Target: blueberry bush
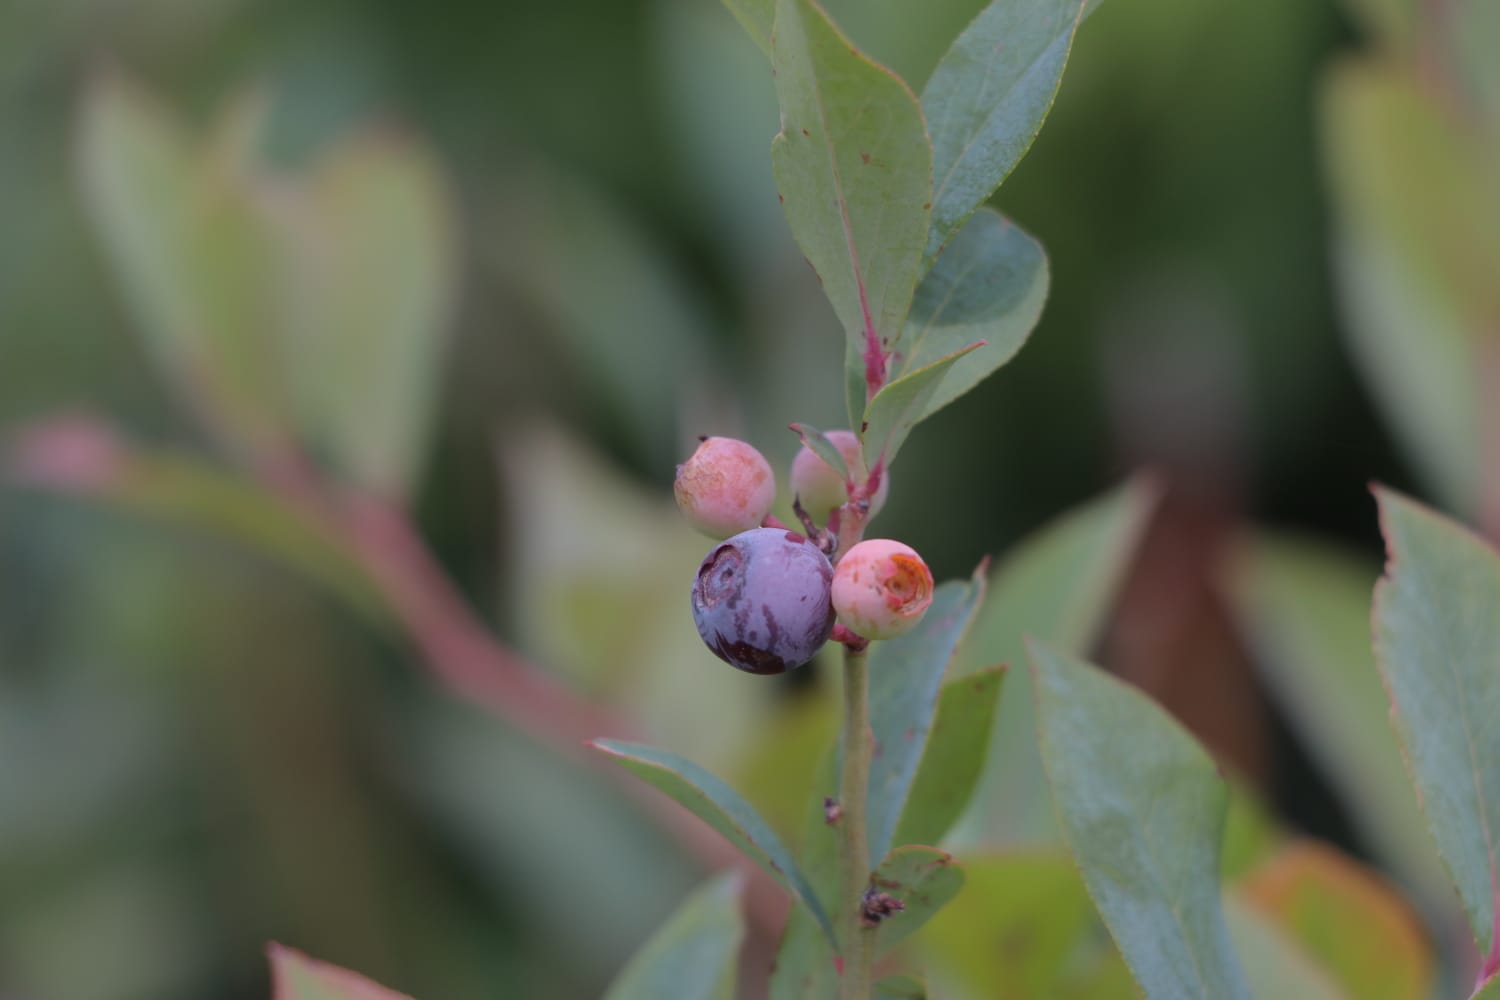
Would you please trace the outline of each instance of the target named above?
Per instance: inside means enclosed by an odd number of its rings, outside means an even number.
[[[1245,523],[1205,546],[1213,600],[1295,739],[1359,833],[1338,848],[1282,822],[1248,779],[1140,685],[1087,660],[1130,660],[1132,631],[1173,616],[1210,619],[1167,571],[1151,603],[1153,533],[1182,522],[1182,479],[1144,471],[989,558],[965,548],[965,574],[938,582],[911,526],[945,520],[967,500],[931,487],[922,451],[947,437],[976,481],[993,458],[966,396],[1014,360],[1042,321],[1054,274],[1040,242],[991,203],[1040,133],[1098,0],[991,0],[941,39],[910,11],[891,20],[933,53],[920,90],[863,51],[817,0],[725,0],[724,10],[661,6],[669,62],[701,83],[739,52],[780,116],[768,159],[747,160],[684,128],[681,152],[710,164],[709,229],[779,333],[740,368],[771,383],[760,419],[742,420],[699,362],[711,314],[607,196],[555,161],[507,163],[501,187],[521,192],[476,221],[439,155],[403,129],[363,124],[293,155],[275,154],[278,116],[265,92],[247,89],[201,123],[112,64],[91,69],[71,143],[80,216],[142,352],[188,421],[177,438],[78,410],[7,427],[0,465],[6,493],[79,498],[188,531],[181,561],[86,553],[99,618],[163,594],[186,659],[227,661],[169,710],[0,679],[0,794],[6,817],[65,816],[107,841],[108,878],[50,909],[28,907],[48,867],[4,862],[53,834],[0,819],[0,877],[30,919],[0,933],[0,994],[126,997],[212,993],[213,936],[170,889],[209,869],[247,898],[245,931],[264,941],[276,1000],[598,994],[612,1000],[1073,998],[1395,1000],[1500,999],[1500,560],[1500,479],[1494,468],[1500,135],[1499,21],[1488,0],[1350,2],[1360,44],[1323,75],[1317,125],[1332,214],[1331,257],[1352,358],[1422,485],[1482,535],[1384,485],[1373,488],[1388,556],[1384,577],[1343,547]],[[426,481],[453,472],[444,396],[468,377],[464,285],[495,280],[515,299],[483,300],[509,317],[545,316],[562,347],[507,342],[505,392],[523,397],[556,348],[609,416],[601,433],[663,474],[646,498],[551,428],[503,428],[500,503],[517,526],[496,627],[448,541],[423,521]],[[370,724],[338,678],[339,642],[359,646],[346,660],[411,659],[425,681],[397,680]],[[1224,412],[1204,397],[1159,434],[1190,454]],[[789,234],[823,298],[795,296],[766,247]],[[76,962],[73,937],[98,929],[118,955],[169,954],[170,962]],[[707,129],[735,100],[675,87],[681,121]],[[1153,393],[1174,376],[1222,390],[1177,347],[1147,366]],[[320,604],[358,627],[278,652]],[[1215,326],[1179,288],[1168,310],[1117,322]],[[710,434],[676,455],[675,513],[662,509],[676,423]],[[216,765],[164,766],[174,744],[213,748]],[[1174,38],[1170,19],[1140,22],[1137,53]],[[270,584],[214,586],[214,559]],[[32,715],[64,745],[28,755]],[[278,893],[296,899],[300,922],[268,918]],[[273,591],[266,611],[246,614],[241,589]],[[598,55],[605,43],[567,28],[567,44]],[[79,732],[99,741],[100,756],[69,756]],[[499,250],[470,231],[523,233]],[[1073,403],[1041,391],[1059,426]],[[1192,176],[1175,176],[1168,195],[1192,199]],[[1256,245],[1251,211],[1230,240]],[[131,808],[153,820],[114,830]],[[725,197],[761,182],[766,199]]]

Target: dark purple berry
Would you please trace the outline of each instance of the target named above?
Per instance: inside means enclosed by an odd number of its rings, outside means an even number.
[[[699,567],[692,591],[692,608],[698,631],[709,648],[719,657],[737,668],[756,674],[775,674],[808,663],[829,638],[835,617],[829,594],[834,570],[826,556],[804,536],[782,528],[756,528],[736,535],[712,549]]]

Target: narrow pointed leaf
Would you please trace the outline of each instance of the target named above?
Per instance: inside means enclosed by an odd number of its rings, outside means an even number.
[[[983,341],[985,345],[956,362],[927,402],[921,415],[924,419],[979,384],[1016,354],[1039,320],[1048,291],[1049,277],[1046,255],[1039,243],[1008,219],[989,209],[980,209],[965,224],[919,284],[898,352],[896,375],[924,367],[971,343]]]
[[[1006,669],[995,667],[944,683],[932,727],[916,775],[912,782],[893,838],[894,843],[939,843],[966,807],[978,781],[986,758],[994,722],[995,711]]]
[[[1056,95],[1078,23],[1084,14],[1084,0],[995,0],[968,25],[939,63],[925,86],[921,103],[929,118],[934,152],[934,191],[931,227],[924,256],[929,263],[971,215],[994,192],[1028,150],[1039,131]]]
[[[1449,871],[1482,952],[1494,956],[1500,949],[1494,926],[1500,910],[1500,748],[1500,674],[1494,657],[1500,646],[1500,558],[1488,544],[1459,525],[1390,490],[1377,490],[1389,562],[1375,593],[1374,634],[1378,664],[1391,700],[1391,719],[1440,854]]]
[[[1143,694],[1095,668],[1035,642],[1029,648],[1036,689],[1041,751],[1064,839],[1081,870],[1093,900],[1142,990],[1151,998],[1204,997],[1245,1000],[1251,995],[1229,939],[1219,889],[1220,850],[1229,793],[1212,760],[1181,726]]]
[[[917,931],[959,892],[964,882],[963,871],[947,852],[921,845],[908,845],[893,849],[872,873],[872,886],[900,901],[905,909],[884,919],[876,930],[876,949],[878,955]]]
[[[693,893],[653,935],[619,975],[604,996],[604,1000],[658,1000],[668,996],[685,1000],[733,1000],[739,951],[745,930],[739,902],[741,879],[733,872],[717,877]]]
[[[724,0],[725,6],[741,24],[754,42],[768,58],[772,56],[772,46],[771,35],[775,11],[775,0]]]
[[[913,631],[899,638],[874,644],[869,664],[871,726],[875,749],[870,770],[867,833],[872,868],[893,846],[893,837],[918,776],[931,737],[946,668],[983,598],[983,581],[977,577],[967,581],[948,581],[935,590],[933,603],[923,620]]]
[[[906,373],[881,388],[869,403],[863,417],[863,444],[867,465],[873,469],[877,462],[888,468],[910,432],[931,410],[930,404],[956,365],[984,348],[984,342],[971,344],[923,367]]]
[[[917,282],[927,230],[932,188],[932,153],[919,103],[904,82],[857,51],[812,0],[777,0],[772,58],[783,127],[771,145],[773,169],[793,236],[823,282],[823,286],[846,333],[851,419],[863,411],[866,401],[863,390],[867,362],[883,368],[880,358],[899,338]]]
[[[363,976],[309,957],[291,948],[273,943],[268,948],[268,955],[272,966],[273,1000],[410,1000],[406,995],[381,987]]]
[[[849,471],[842,454],[836,446],[817,429],[805,424],[791,424],[791,429],[797,433],[804,444],[819,457],[843,479],[847,482],[849,478]]]
[[[670,752],[642,745],[599,739],[594,746],[617,761],[622,766],[669,796],[711,826],[788,889],[811,913],[830,942],[835,939],[826,913],[810,883],[772,830],[747,802],[719,778],[692,762]]]
[[[990,576],[988,595],[954,667],[958,677],[997,663],[1019,666],[1025,662],[1024,635],[1044,638],[1070,653],[1086,654],[1108,615],[1157,496],[1157,487],[1143,477],[1130,482],[1044,526],[1003,557]],[[1055,839],[1055,824],[1037,745],[1031,672],[1020,668],[1009,673],[1006,697],[1000,702],[987,761],[975,799],[955,835],[962,844]]]

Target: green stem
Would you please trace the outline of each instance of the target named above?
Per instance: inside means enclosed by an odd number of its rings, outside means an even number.
[[[867,650],[854,651],[846,647],[845,654],[841,789],[839,798],[840,818],[839,866],[840,870],[839,920],[844,966],[840,982],[840,1000],[869,1000],[873,960],[873,930],[862,923],[863,898],[869,886],[870,869],[866,831],[866,809],[872,742],[869,716]]]

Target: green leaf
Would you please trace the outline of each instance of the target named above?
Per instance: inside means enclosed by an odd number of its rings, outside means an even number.
[[[712,880],[689,897],[628,964],[604,995],[604,1000],[656,1000],[668,996],[685,1000],[733,1000],[740,944],[745,934],[739,903],[741,880],[736,873],[726,873]]]
[[[963,676],[996,663],[1025,663],[1024,637],[1028,634],[1054,643],[1070,652],[1085,654],[1104,623],[1157,496],[1157,487],[1148,479],[1136,479],[1044,526],[1006,555],[991,574],[987,597],[954,666],[955,676]],[[1013,670],[1007,681],[1007,697],[1000,702],[988,759],[975,800],[955,835],[958,843],[970,845],[1007,840],[1054,839],[1056,824],[1045,789],[1046,784],[1037,747],[1031,674]]]
[[[1084,6],[1083,0],[994,0],[967,26],[935,68],[923,91],[922,106],[930,121],[934,158],[934,192],[930,233],[927,237],[924,263],[930,263],[971,215],[994,192],[1028,150],[1051,107]]]
[[[918,930],[958,893],[964,884],[963,870],[953,863],[952,855],[935,848],[918,845],[908,845],[893,849],[874,870],[871,877],[873,887],[902,902],[904,909],[884,919],[876,930],[876,952],[881,954]]]
[[[769,986],[770,1000],[824,1000],[837,992],[836,956],[827,936],[819,932],[815,922],[804,908],[793,907],[778,945]],[[827,824],[823,803],[825,797],[838,795],[838,765],[836,733],[819,759],[812,787],[814,792],[805,803],[801,835],[798,844],[800,858],[820,899],[830,908],[837,905],[838,879],[838,828]],[[879,680],[878,675],[872,675],[872,685]]]
[[[931,402],[957,363],[984,348],[984,342],[969,345],[921,368],[908,372],[883,386],[868,403],[863,418],[863,446],[867,464],[872,470],[878,465],[888,468],[910,432],[931,410]]]
[[[1426,934],[1408,905],[1383,880],[1337,851],[1313,841],[1294,842],[1249,874],[1236,888],[1237,897],[1272,920],[1352,998],[1359,1000],[1425,1000],[1433,996],[1433,958]]]
[[[272,1000],[411,1000],[404,995],[380,986],[353,972],[316,960],[283,945],[272,943],[268,948],[273,984]]]
[[[930,609],[916,628],[902,637],[873,644],[870,656],[870,712],[874,751],[870,769],[867,833],[872,868],[892,849],[894,835],[919,774],[931,737],[946,668],[983,598],[983,580],[977,576],[969,581],[948,581],[936,589]]]
[[[928,994],[925,984],[918,978],[907,975],[898,975],[882,978],[874,984],[875,1000],[927,1000]]]
[[[783,126],[772,145],[773,169],[793,236],[819,276],[847,336],[846,363],[851,421],[864,411],[866,359],[872,352],[883,355],[899,338],[919,276],[932,196],[932,151],[919,103],[904,82],[857,51],[811,0],[777,0],[772,61]]]
[[[725,5],[767,57],[772,57],[772,28],[776,11],[775,0],[724,0]]]
[[[1014,357],[1039,320],[1049,287],[1047,259],[1041,245],[1008,219],[987,208],[972,215],[919,284],[900,346],[895,369],[898,375],[924,367],[966,345],[981,341],[985,344],[955,364],[929,398],[918,419],[924,419],[973,388]]]
[[[997,702],[1007,668],[995,667],[946,682],[942,688],[931,730],[892,840],[896,843],[938,843],[962,814],[978,782],[988,752]]]
[[[711,826],[776,879],[807,907],[830,942],[834,941],[833,930],[825,911],[815,892],[789,853],[763,819],[732,789],[712,774],[692,762],[666,751],[642,745],[599,739],[593,746],[616,760],[619,764],[676,801]]]
[[[818,430],[806,424],[795,423],[790,425],[791,429],[797,433],[805,446],[809,448],[844,480],[848,482],[850,477],[849,470],[839,449]]]
[[[281,270],[283,317],[278,331],[302,431],[351,481],[388,497],[407,498],[421,470],[443,370],[456,267],[452,198],[436,164],[421,146],[392,134],[368,132],[345,139],[318,159],[307,174],[278,181],[273,215],[287,250]]]
[[[1298,1000],[1365,1000],[1364,996],[1345,995],[1321,967],[1316,963],[1268,917],[1231,895],[1225,905],[1226,922],[1248,981],[1251,995],[1257,1000],[1283,1000],[1294,997]]]
[[[1389,705],[1370,646],[1370,594],[1377,568],[1337,548],[1311,540],[1265,534],[1247,539],[1232,558],[1226,580],[1233,605],[1275,697],[1322,770],[1332,778],[1374,849],[1435,907],[1447,906],[1447,881],[1431,845],[1415,796],[1408,784],[1390,779],[1404,770],[1399,747],[1386,721]]]
[[[278,447],[284,436],[285,389],[273,336],[273,265],[278,255],[266,224],[251,198],[244,164],[236,160],[246,141],[233,130],[223,149],[191,141],[179,124],[149,94],[120,76],[108,76],[95,83],[86,94],[82,116],[79,167],[84,202],[152,358],[184,398],[237,447],[261,454]]]
[[[1335,198],[1336,263],[1353,355],[1413,463],[1449,506],[1468,516],[1477,509],[1482,471],[1473,456],[1482,452],[1486,412],[1479,374],[1485,369],[1482,351],[1500,309],[1500,286],[1492,279],[1500,270],[1500,193],[1493,181],[1493,163],[1478,132],[1411,68],[1394,64],[1345,64],[1326,81],[1323,97],[1322,124],[1327,168]]]
[[[1091,1000],[1131,1000],[1135,995],[1127,974],[1114,973],[1112,989],[1101,988],[1110,968],[1124,966],[1098,921],[1083,882],[1072,860],[1060,851],[1050,848],[965,857],[966,889],[934,919],[921,945],[930,967],[939,968],[969,997],[1084,998]]]
[[[1492,977],[1472,994],[1471,1000],[1500,1000],[1500,974]]]
[[[1380,488],[1377,492],[1388,553],[1387,571],[1375,590],[1374,637],[1380,671],[1391,700],[1391,718],[1432,833],[1460,897],[1482,953],[1500,955],[1500,938],[1496,934],[1500,824],[1500,709],[1500,672],[1495,669],[1495,650],[1500,647],[1500,559],[1488,544],[1455,523],[1391,491]]]
[[[1138,983],[1149,997],[1207,997],[1247,1000],[1250,994],[1229,940],[1219,890],[1220,848],[1229,793],[1212,760],[1180,725],[1143,694],[1095,668],[1034,642],[1029,647],[1036,691],[1041,752],[1064,839],[1080,868],[1090,894]]]

